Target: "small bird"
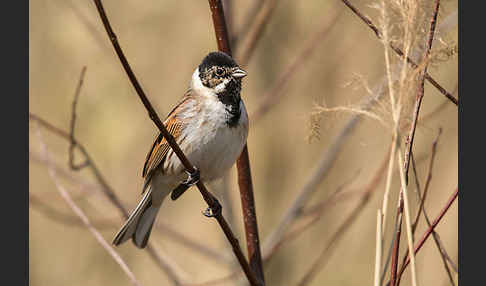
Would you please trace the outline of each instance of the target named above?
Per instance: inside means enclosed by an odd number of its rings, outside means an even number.
[[[241,88],[241,81],[247,74],[230,56],[221,52],[211,52],[203,60],[193,73],[189,88],[179,102],[169,114],[164,122],[165,127],[174,138],[188,159],[197,168],[198,174],[189,174],[189,179],[181,184],[187,186],[181,190],[177,190],[186,176],[184,167],[163,136],[159,134],[146,158],[142,174],[144,181],[142,193],[142,198],[125,223],[116,235],[113,241],[113,245],[119,245],[131,238],[135,245],[140,248],[144,248],[147,244],[155,220],[162,203],[168,194],[173,192],[171,196],[173,200],[180,196],[185,189],[196,182],[199,178],[206,182],[220,178],[235,162],[246,142],[248,134],[248,118],[245,106],[240,96]]]

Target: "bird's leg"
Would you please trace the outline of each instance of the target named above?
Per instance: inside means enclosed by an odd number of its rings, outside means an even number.
[[[188,174],[188,178],[184,181],[179,184],[172,192],[171,195],[171,199],[174,200],[178,199],[184,192],[192,186],[198,183],[200,179],[200,174],[199,170],[195,167],[194,168],[194,172],[191,173],[187,171],[185,172]]]
[[[214,217],[220,215],[222,211],[222,207],[218,200],[214,198],[214,203],[213,205],[208,207],[203,213],[203,215],[209,218]]]

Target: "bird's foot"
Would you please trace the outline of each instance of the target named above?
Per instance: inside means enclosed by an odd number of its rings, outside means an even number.
[[[200,179],[200,174],[199,170],[195,167],[194,168],[194,172],[191,173],[187,171],[185,172],[188,174],[188,178],[184,181],[179,184],[179,186],[174,189],[171,194],[171,199],[174,200],[178,199],[184,192],[192,186],[198,183]]]
[[[187,171],[185,172],[188,174],[188,178],[184,181],[181,183],[186,185],[189,187],[194,185],[198,183],[200,179],[200,174],[199,170],[196,167],[192,167],[194,168],[194,172],[191,173]]]
[[[209,206],[203,213],[203,215],[209,218],[215,217],[221,214],[222,210],[222,206],[221,205],[217,199],[215,199],[214,204],[213,206]]]

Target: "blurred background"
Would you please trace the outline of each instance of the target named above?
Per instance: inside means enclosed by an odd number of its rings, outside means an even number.
[[[326,113],[313,118],[316,103],[330,107],[356,105],[369,95],[356,80],[358,74],[370,87],[378,86],[385,74],[383,46],[370,29],[339,1],[282,1],[277,1],[270,19],[245,69],[249,75],[244,79],[242,96],[250,115],[257,110],[289,65],[293,63],[310,40],[327,24],[328,30],[318,42],[309,58],[284,83],[282,96],[272,103],[267,113],[255,120],[251,116],[248,142],[261,242],[265,241],[314,171],[319,161],[352,114],[340,112]],[[77,107],[76,137],[84,146],[114,192],[130,211],[138,202],[143,182],[141,174],[145,158],[158,132],[131,85],[107,37],[92,1],[54,0],[30,1],[29,106],[30,112],[69,132],[74,92],[84,65],[87,69]],[[104,0],[103,4],[120,43],[135,73],[160,117],[164,118],[185,92],[193,71],[207,53],[217,49],[210,11],[206,1],[126,1]],[[131,285],[127,276],[74,214],[59,194],[49,174],[36,132],[36,125],[30,121],[29,212],[29,253],[30,285]],[[264,266],[267,285],[293,285],[301,279],[321,253],[344,220],[360,203],[360,195],[381,166],[390,146],[391,131],[375,120],[363,118],[345,141],[333,165],[307,205],[311,206],[323,201],[344,185],[342,192],[355,192],[357,196],[344,196],[326,207],[320,219],[294,239],[285,243]],[[215,221],[200,214],[207,207],[195,187],[177,201],[167,200],[158,216],[160,227],[153,231],[150,241],[159,254],[168,259],[177,274],[187,283],[200,283],[229,275],[238,268],[229,244]],[[444,130],[438,143],[433,175],[425,207],[431,219],[436,216],[458,184],[458,137],[457,108],[427,82],[414,147],[418,178],[424,187],[432,145],[440,126]],[[321,269],[310,285],[369,285],[373,283],[375,256],[376,212],[382,205],[386,173],[384,173],[364,208],[346,231],[339,237]],[[101,187],[89,169],[70,171],[68,163],[69,141],[41,128],[42,135],[62,183],[109,243],[123,222],[120,213],[100,191]],[[223,201],[224,213],[246,254],[246,245],[235,166],[225,179],[209,185],[210,190]],[[116,249],[143,285],[171,285],[171,280],[147,254],[129,242]],[[433,240],[429,239],[417,256],[417,272],[420,285],[451,285]],[[457,44],[457,1],[441,1],[438,24],[444,26],[433,45],[439,49],[446,44]],[[455,202],[437,228],[444,246],[453,261],[457,263],[457,204]],[[250,11],[261,4],[254,1],[231,1],[227,13],[231,33],[238,36],[246,24],[256,18]],[[457,57],[452,56],[429,67],[429,73],[450,93],[457,89],[458,69]],[[399,188],[399,177],[395,167],[390,197],[384,248],[387,253],[392,235]],[[375,1],[352,1],[358,8],[378,23],[379,12],[370,6]],[[211,255],[186,245],[182,238],[163,229],[168,228],[210,249]],[[411,213],[415,214],[418,204],[414,184],[410,186]],[[240,279],[225,280],[216,285],[246,285],[240,274]],[[417,229],[418,237],[428,228],[422,217]],[[406,250],[405,228],[402,231],[401,256]],[[410,285],[410,273],[407,269],[401,285]],[[388,121],[386,113],[382,109],[378,115]],[[83,157],[75,151],[79,164]]]

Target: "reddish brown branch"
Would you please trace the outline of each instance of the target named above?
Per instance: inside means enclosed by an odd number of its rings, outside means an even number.
[[[418,225],[422,213],[422,211],[429,228],[431,225],[431,223],[425,208],[424,205],[428,192],[432,175],[433,166],[436,153],[438,140],[442,132],[441,127],[437,136],[432,145],[432,149],[427,173],[427,177],[425,187],[422,196],[422,194],[416,170],[416,166],[413,153],[411,153],[412,170],[413,170],[416,185],[417,189],[417,193],[418,199],[420,203],[415,219],[414,223],[412,225],[412,234],[414,235]],[[454,286],[455,284],[454,279],[447,263],[448,255],[445,248],[441,242],[439,235],[434,230],[433,235],[434,241],[441,256],[442,261],[450,282]],[[402,261],[402,266],[408,257],[409,252],[408,248]]]
[[[393,247],[392,258],[391,269],[390,282],[389,286],[393,286],[396,285],[397,274],[398,264],[398,259],[400,242],[401,232],[401,228],[403,217],[403,204],[404,203],[400,204],[397,210],[396,231]]]
[[[250,267],[256,275],[261,285],[265,284],[259,239],[259,237],[252,182],[250,165],[247,145],[245,145],[242,152],[237,161],[238,181],[242,205],[248,253]],[[217,41],[218,49],[223,52],[231,56],[232,54],[222,4],[220,0],[209,0],[208,2],[210,7]]]
[[[161,133],[167,141],[174,152],[181,161],[188,172],[195,173],[195,168],[189,161],[180,148],[171,134],[167,130],[158,116],[137,80],[119,44],[116,36],[110,24],[100,0],[93,0],[97,8],[99,14],[109,38],[128,76],[138,95],[148,112],[149,116],[159,129]],[[214,216],[218,222],[228,240],[232,246],[233,251],[245,273],[252,285],[258,285],[257,281],[248,264],[242,252],[238,242],[229,226],[223,216],[221,211],[215,211]],[[197,185],[203,198],[212,210],[222,209],[216,198],[208,191],[202,181],[198,181]],[[218,25],[214,27],[217,32],[218,47],[229,49],[229,45],[227,39],[218,38],[219,33],[227,33],[224,17],[218,17]],[[216,13],[222,14],[223,12],[220,1],[209,1],[211,9],[213,13],[213,20]],[[219,46],[225,44],[227,46]]]
[[[433,221],[431,225],[423,235],[419,241],[414,248],[414,253],[417,254],[431,234],[433,233],[435,228],[449,209],[452,204],[456,199],[458,196],[458,188],[456,188],[456,189],[449,199],[448,201],[434,221]],[[408,265],[410,261],[409,257],[401,267],[398,276],[398,281],[397,285],[399,285],[402,275]]]
[[[432,177],[432,172],[437,148],[437,144],[440,136],[442,132],[442,128],[439,128],[439,131],[437,136],[432,145],[432,148],[431,155],[428,168],[427,177],[424,189],[423,194],[420,199],[420,203],[416,217],[416,218],[412,226],[412,231],[415,232],[415,230],[418,224],[420,216],[421,216],[421,212],[424,211],[424,206],[425,200],[427,196],[430,184]],[[419,193],[419,197],[420,195],[420,191],[418,187],[417,190]],[[413,154],[411,154],[412,160],[413,158]]]
[[[410,158],[410,154],[412,150],[414,137],[419,114],[423,97],[424,97],[424,83],[425,75],[427,71],[427,60],[430,54],[434,37],[435,30],[439,7],[440,5],[440,0],[436,0],[434,13],[430,23],[429,33],[428,37],[427,44],[423,58],[423,62],[426,62],[425,66],[423,70],[419,76],[419,86],[416,101],[414,108],[412,126],[409,133],[407,140],[407,149],[405,155],[405,180],[408,185],[408,174]]]
[[[382,40],[382,33],[378,28],[368,17],[363,14],[347,0],[342,0],[343,3],[349,8],[374,32],[378,39]],[[459,101],[450,93],[439,84],[426,72],[424,74],[425,78],[445,96],[452,102],[457,106]],[[403,58],[404,54],[402,50],[392,43],[390,42],[389,44],[393,51]],[[407,61],[414,69],[418,68],[418,66],[411,58],[407,57]],[[435,29],[435,25],[433,28]],[[430,43],[431,46],[431,40]]]

